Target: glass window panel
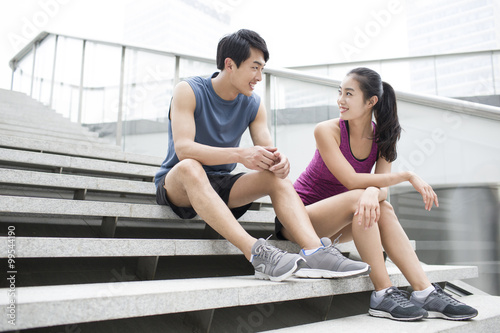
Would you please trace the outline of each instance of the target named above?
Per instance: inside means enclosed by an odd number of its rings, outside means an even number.
[[[175,57],[170,55],[127,49],[125,59],[125,71],[123,105],[123,136],[122,143],[124,151],[154,155],[164,155],[167,139],[167,124],[168,110],[173,90],[175,78]],[[158,148],[158,142],[166,143]]]
[[[30,96],[31,88],[32,73],[33,59],[33,51],[31,51],[21,59],[16,65],[16,69],[14,74],[13,89],[17,91],[22,92]]]
[[[79,120],[78,119],[79,91],[83,41],[71,38],[59,36],[56,55],[55,77],[53,98],[52,107],[59,113],[75,122]]]
[[[275,138],[275,144],[289,159],[292,166],[290,173],[290,178],[294,181],[305,168],[315,152],[315,144],[313,132],[315,125],[322,121],[338,117],[339,113],[336,101],[338,96],[337,87],[326,86],[293,80],[279,77],[274,79],[271,92],[271,107],[272,111],[269,114],[272,124],[272,132]]]
[[[205,62],[187,59],[180,58],[180,75],[181,79],[193,76],[199,76],[206,77],[211,76],[215,72],[219,71],[216,66],[215,62]]]
[[[121,60],[121,47],[111,46],[89,42],[87,41],[85,49],[84,73],[82,113],[82,123],[86,124],[105,123],[113,123],[117,122],[118,112],[119,91]]]
[[[39,101],[47,105],[49,104],[50,100],[52,77],[52,72],[54,56],[55,40],[56,39],[54,35],[50,35],[38,45],[36,53],[34,82],[32,95]]]
[[[175,74],[175,57],[153,53],[134,50],[127,50],[125,59],[126,63],[125,69],[124,92],[124,98],[123,102],[124,110],[124,120],[130,121],[140,119],[145,119],[155,121],[159,120],[165,122],[167,117],[168,109],[173,90]]]

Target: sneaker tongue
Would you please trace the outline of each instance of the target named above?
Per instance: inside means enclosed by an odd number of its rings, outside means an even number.
[[[256,241],[252,247],[251,252],[253,255],[257,254],[257,251],[259,248],[260,247],[266,243],[266,241],[265,240],[261,238]]]
[[[324,247],[327,247],[331,245],[332,243],[330,238],[324,237],[320,239],[320,241]]]

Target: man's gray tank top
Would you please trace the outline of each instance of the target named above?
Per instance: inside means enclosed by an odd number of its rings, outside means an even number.
[[[196,100],[196,105],[194,113],[196,131],[195,138],[195,142],[215,147],[237,147],[239,146],[242,135],[256,116],[260,103],[260,97],[254,93],[249,97],[239,93],[235,100],[228,101],[219,97],[214,90],[212,84],[211,79],[219,74],[215,73],[210,77],[206,78],[198,77],[193,77],[186,80],[193,90]],[[170,116],[169,111],[168,136],[168,147],[167,156],[155,176],[155,184],[158,186],[159,179],[169,171],[180,161],[176,154],[172,136]],[[231,164],[208,166],[203,166],[205,170],[208,174],[220,174],[229,173],[236,167],[236,163]]]

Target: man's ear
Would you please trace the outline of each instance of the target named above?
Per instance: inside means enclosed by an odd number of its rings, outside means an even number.
[[[229,71],[232,71],[234,69],[235,65],[232,59],[230,58],[226,58],[225,61],[225,69]]]

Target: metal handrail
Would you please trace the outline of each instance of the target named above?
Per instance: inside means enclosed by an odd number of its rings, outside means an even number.
[[[122,44],[114,42],[77,37],[62,34],[43,31],[41,32],[22,49],[9,61],[9,65],[12,70],[16,69],[15,65],[18,62],[32,50],[34,45],[41,42],[49,36],[51,35],[65,38],[69,38],[103,45],[119,47],[126,47],[127,49],[131,49],[139,51],[144,51],[152,53],[170,56],[178,56],[182,58],[197,61],[213,63],[216,64],[214,59],[191,55],[170,51],[165,50],[153,49],[136,45],[130,44]]]
[[[14,73],[17,68],[17,64],[27,55],[31,52],[36,52],[38,46],[49,36],[55,36],[57,46],[57,39],[61,37],[78,40],[82,41],[84,46],[87,42],[104,45],[122,48],[122,59],[120,83],[120,96],[123,96],[123,59],[125,50],[127,49],[140,51],[167,56],[175,58],[175,79],[178,83],[179,77],[179,63],[181,59],[196,61],[211,64],[216,64],[214,59],[184,54],[165,50],[153,49],[136,45],[130,45],[98,40],[82,38],[47,32],[41,32],[10,60],[9,64],[13,71],[12,82],[14,79]],[[408,92],[398,91],[397,96],[398,100],[432,107],[454,112],[482,117],[494,120],[500,120],[500,108],[492,106],[450,98],[432,95],[419,94]],[[266,77],[265,80],[266,86],[263,97],[266,102],[266,106],[269,111],[273,111],[271,106],[270,97],[271,86],[274,82],[269,78],[274,77],[284,78],[323,86],[336,88],[340,85],[340,81],[324,76],[308,74],[294,69],[274,68],[265,68]],[[83,51],[81,73],[79,88],[79,111],[78,118],[81,122],[81,109],[83,85],[84,62],[85,49],[83,46]],[[441,56],[460,55],[474,55],[489,52],[495,52],[500,50],[492,50],[488,51],[467,52],[459,53],[452,53]],[[116,144],[121,145],[121,129],[117,129],[117,133]],[[396,58],[390,60],[411,59],[430,57],[441,57],[439,56],[424,56],[404,58]],[[34,73],[35,61],[34,56],[32,73]],[[117,124],[121,125],[121,119],[117,119]],[[33,87],[34,74],[30,85]],[[121,110],[118,110],[118,115],[122,114]],[[54,79],[51,84],[54,85]],[[360,63],[356,62],[351,64]],[[386,59],[380,61],[386,61]]]

